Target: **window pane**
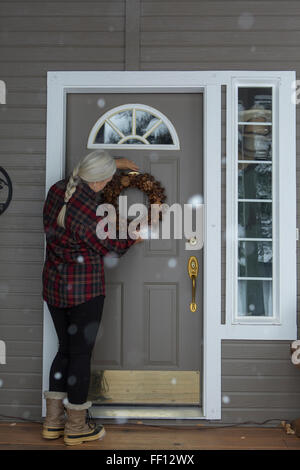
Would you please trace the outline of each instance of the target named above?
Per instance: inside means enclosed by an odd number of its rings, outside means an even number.
[[[238,159],[241,160],[245,159],[250,160],[271,160],[272,156],[272,127],[269,125],[261,124],[256,125],[238,125]]]
[[[239,241],[238,274],[239,277],[272,277],[272,242],[252,241]]]
[[[264,87],[239,87],[238,92],[238,100],[239,122],[243,122],[261,120],[272,122],[272,88],[270,87],[262,88]]]
[[[162,123],[157,127],[156,127],[152,133],[147,137],[147,140],[152,144],[173,144],[172,138],[168,129],[164,123]]]
[[[99,130],[97,134],[95,139],[95,143],[104,144],[102,143],[117,144],[120,139],[120,135],[107,123],[104,123]]]
[[[123,145],[128,144],[138,144],[143,145],[145,144],[141,141],[137,139],[129,139],[123,143],[125,144]]]
[[[132,111],[131,109],[129,110],[125,110],[114,115],[109,118],[110,121],[125,135],[131,135],[132,133]]]
[[[238,202],[238,225],[239,223],[238,234],[239,238],[272,238],[272,203],[256,202]]]
[[[136,110],[136,134],[142,136],[149,130],[151,129],[151,128],[159,119],[150,113],[146,111],[140,110]]]
[[[272,280],[238,280],[238,316],[272,316]]]
[[[238,168],[238,197],[241,199],[272,199],[272,164],[239,163]]]

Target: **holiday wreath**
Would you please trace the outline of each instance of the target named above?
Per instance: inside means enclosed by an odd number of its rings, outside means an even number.
[[[120,230],[121,220],[119,216],[118,202],[118,198],[122,191],[129,188],[136,188],[145,193],[148,197],[148,224],[151,224],[151,204],[155,204],[162,205],[166,199],[165,190],[161,185],[161,183],[154,178],[150,173],[141,173],[134,171],[127,173],[123,172],[115,173],[112,179],[104,188],[102,192],[105,202],[114,206],[116,210],[116,228]],[[160,211],[159,215],[159,219],[161,219],[162,214]],[[125,221],[128,223],[129,219]]]

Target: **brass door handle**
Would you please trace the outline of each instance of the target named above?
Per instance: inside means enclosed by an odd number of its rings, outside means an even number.
[[[188,274],[192,281],[192,301],[190,304],[190,311],[195,312],[197,308],[197,304],[195,302],[196,279],[198,275],[198,261],[196,257],[195,256],[191,256],[188,261]]]

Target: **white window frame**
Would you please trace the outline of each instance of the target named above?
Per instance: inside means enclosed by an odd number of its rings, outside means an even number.
[[[272,242],[272,253],[276,254],[277,242],[277,228],[276,230],[278,206],[276,185],[277,177],[277,172],[276,165],[278,161],[278,149],[276,144],[276,140],[278,127],[278,93],[279,79],[271,80],[267,79],[253,80],[238,78],[232,81],[233,86],[232,93],[234,119],[232,129],[232,138],[235,148],[234,157],[232,161],[236,160],[235,175],[235,186],[231,188],[235,194],[234,209],[233,213],[235,217],[233,230],[235,231],[236,237],[232,240],[235,244],[233,253],[234,259],[232,265],[235,270],[234,277],[235,281],[234,290],[235,298],[231,309],[232,315],[232,324],[276,324],[280,325],[280,318],[276,285],[277,285],[278,263],[277,256],[272,257],[272,304],[273,316],[238,316],[238,290],[237,286],[238,280],[238,245],[240,238],[238,238],[238,165],[240,162],[238,159],[238,128],[239,124],[238,113],[238,93],[239,87],[260,87],[264,88],[268,87],[272,88],[272,158],[270,162],[266,161],[256,161],[256,164],[267,164],[272,166],[272,227],[273,237],[270,239],[259,239]],[[252,278],[251,279],[262,280],[262,278]],[[251,126],[251,121],[246,124]],[[248,278],[242,277],[241,279],[250,279]],[[241,161],[247,162],[247,159]]]
[[[118,148],[143,150],[147,149],[154,150],[180,150],[180,145],[178,135],[171,121],[162,113],[158,110],[146,104],[132,103],[118,106],[109,110],[98,119],[89,133],[87,146],[89,149],[102,148],[113,149]],[[112,116],[126,110],[132,110],[134,118],[133,123],[135,122],[135,111],[138,110],[146,111],[158,118],[159,122],[154,125],[146,134],[151,135],[152,131],[162,123],[166,126],[171,135],[174,144],[168,144],[164,145],[160,144],[152,144],[147,142],[143,142],[143,145],[137,144],[129,144],[119,143],[115,144],[101,143],[95,143],[95,140],[100,128],[107,121],[110,126],[115,129],[116,133],[120,133],[109,119]],[[142,136],[134,136],[136,135],[124,136],[120,135],[120,141],[122,137],[131,138],[137,138],[142,141]]]
[[[253,72],[247,76],[243,73],[234,73],[227,88],[227,97],[226,170],[226,321],[222,328],[222,337],[229,339],[256,339],[291,340],[297,338],[297,311],[296,302],[297,298],[296,253],[296,157],[295,104],[293,98],[293,86],[296,78],[294,72]],[[272,116],[272,179],[273,277],[272,283],[273,297],[273,317],[237,316],[238,300],[237,278],[238,272],[238,226],[237,215],[238,193],[238,154],[237,150],[238,126],[238,110],[237,91],[239,86],[260,87],[273,87]]]
[[[46,162],[46,194],[52,184],[64,177],[65,167],[67,93],[203,93],[203,172],[205,209],[204,236],[206,247],[204,251],[203,328],[204,341],[203,350],[203,375],[202,406],[187,408],[181,417],[191,419],[221,419],[221,339],[220,334],[221,302],[221,109],[221,82],[216,72],[177,71],[96,71],[62,72],[48,72],[47,81],[47,123]],[[47,305],[44,301],[43,373],[43,391],[48,389],[49,370],[57,349],[57,338]],[[150,418],[163,417],[161,408],[157,415],[153,414]],[[43,405],[43,416],[45,413],[45,399]],[[210,364],[214,363],[213,374]],[[139,411],[137,406],[133,406],[134,410]]]
[[[203,350],[203,398],[202,409],[187,410],[186,419],[221,419],[221,339],[272,339],[293,340],[297,338],[296,279],[296,185],[295,106],[291,99],[292,89],[296,76],[294,71],[273,72],[235,71],[77,71],[75,72],[48,72],[47,105],[46,180],[46,194],[52,184],[64,176],[65,160],[66,105],[68,93],[128,93],[132,92],[153,93],[157,92],[186,93],[203,93],[203,163],[204,203],[203,330],[204,339]],[[238,77],[258,81],[262,79],[279,79],[279,122],[277,176],[278,174],[279,226],[278,240],[279,266],[278,290],[279,306],[282,312],[280,324],[232,324],[231,307],[234,296],[232,278],[233,244],[232,237],[233,203],[235,196],[234,182],[236,174],[233,137],[234,115],[232,106],[234,82]],[[226,323],[221,325],[221,115],[221,85],[227,85],[226,137],[227,171],[226,175],[227,191],[226,214],[227,218],[226,249],[227,270],[226,287]],[[47,390],[50,365],[57,350],[57,339],[49,311],[44,302],[43,381],[43,390]],[[45,416],[45,399],[43,405],[43,416]],[[156,416],[149,416],[149,418],[161,417],[161,412]]]

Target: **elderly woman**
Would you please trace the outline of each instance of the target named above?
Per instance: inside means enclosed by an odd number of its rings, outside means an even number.
[[[99,239],[96,234],[96,227],[100,219],[96,214],[97,207],[100,202],[101,191],[111,179],[117,168],[138,169],[134,163],[126,159],[113,159],[106,150],[95,150],[84,157],[74,169],[69,179],[59,181],[50,188],[45,203],[43,212],[44,228],[46,235],[46,255],[43,272],[43,298],[47,303],[59,341],[58,351],[52,363],[49,376],[49,390],[44,392],[47,406],[47,411],[42,434],[44,438],[54,439],[63,435],[65,444],[70,445],[103,438],[105,434],[104,427],[91,422],[88,409],[93,405],[87,400],[90,378],[90,368],[91,356],[102,315],[105,293],[103,257],[112,251],[121,256],[134,244],[142,241],[141,236],[137,240],[129,239]],[[66,423],[64,415],[64,403],[67,411]]]

